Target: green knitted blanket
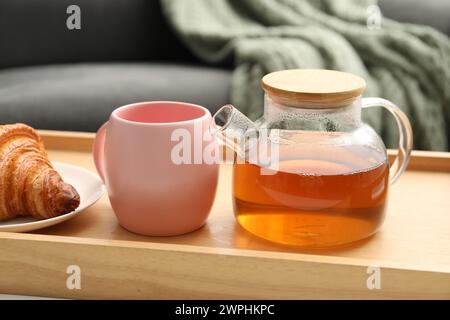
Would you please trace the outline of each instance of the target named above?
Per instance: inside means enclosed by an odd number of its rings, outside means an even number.
[[[376,0],[162,0],[164,14],[177,34],[193,53],[208,63],[219,63],[233,59],[235,67],[232,79],[231,102],[253,119],[259,117],[263,110],[263,93],[260,87],[260,79],[269,72],[294,68],[324,68],[350,72],[364,77],[369,85],[364,96],[379,96],[390,100],[399,105],[409,115],[414,131],[415,149],[448,150],[450,137],[450,41],[448,37],[429,27],[409,24],[403,24],[383,18],[380,25],[376,23]],[[382,135],[387,145],[392,147],[397,145],[397,128],[386,112],[376,109],[364,111],[365,120]]]

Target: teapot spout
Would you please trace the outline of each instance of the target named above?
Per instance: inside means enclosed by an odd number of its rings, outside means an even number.
[[[213,117],[216,127],[215,136],[225,145],[236,152],[240,157],[245,158],[246,155],[251,147],[255,144],[259,137],[259,129],[252,121],[231,104],[227,104],[218,110]]]

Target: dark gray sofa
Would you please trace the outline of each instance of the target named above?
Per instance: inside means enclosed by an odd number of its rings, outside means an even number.
[[[127,103],[149,100],[177,100],[197,103],[205,106],[213,112],[219,107],[229,101],[229,88],[232,61],[222,66],[207,66],[198,61],[176,38],[164,20],[158,0],[0,0],[0,123],[25,122],[37,128],[67,130],[94,131],[106,120],[112,109]],[[381,4],[382,11],[387,16],[410,22],[415,22],[428,24],[450,34],[449,14],[450,10],[450,0],[430,0],[425,3],[419,0],[383,0]],[[68,30],[66,26],[66,7],[76,3],[81,9],[82,30]]]

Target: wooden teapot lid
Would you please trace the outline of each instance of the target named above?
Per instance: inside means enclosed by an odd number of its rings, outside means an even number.
[[[264,76],[261,82],[263,90],[270,95],[272,99],[280,103],[292,106],[308,108],[318,108],[341,107],[347,105],[361,95],[366,87],[366,83],[364,79],[358,76],[348,73],[332,70],[310,69],[290,69],[271,73]]]

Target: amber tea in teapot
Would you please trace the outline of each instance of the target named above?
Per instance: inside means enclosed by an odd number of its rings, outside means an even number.
[[[300,159],[298,155],[282,154],[276,170],[273,174],[261,174],[261,166],[247,162],[234,165],[233,188],[233,197],[236,217],[240,225],[246,229],[266,239],[281,243],[311,247],[323,244],[338,244],[350,242],[354,239],[359,239],[375,232],[384,221],[384,209],[387,196],[389,168],[386,159],[382,159],[376,164],[366,159],[373,159],[374,155],[370,148],[358,146],[351,146],[347,149],[329,148],[326,153],[319,150],[302,153]],[[339,154],[338,160],[329,160],[331,154]]]
[[[383,223],[388,195],[388,186],[397,180],[406,168],[412,147],[412,130],[406,115],[390,101],[378,98],[362,98],[361,95],[365,88],[365,80],[352,74],[329,70],[285,70],[266,75],[261,82],[265,92],[264,115],[254,123],[231,105],[224,106],[214,116],[218,129],[218,135],[226,145],[237,152],[233,170],[233,198],[235,215],[238,222],[244,229],[262,238],[279,243],[308,248],[321,248],[339,246],[363,239],[375,233]],[[399,128],[399,145],[397,157],[390,166],[384,143],[373,129],[362,121],[362,109],[377,106],[385,107],[394,117]],[[268,161],[261,161],[259,149],[269,150]]]

